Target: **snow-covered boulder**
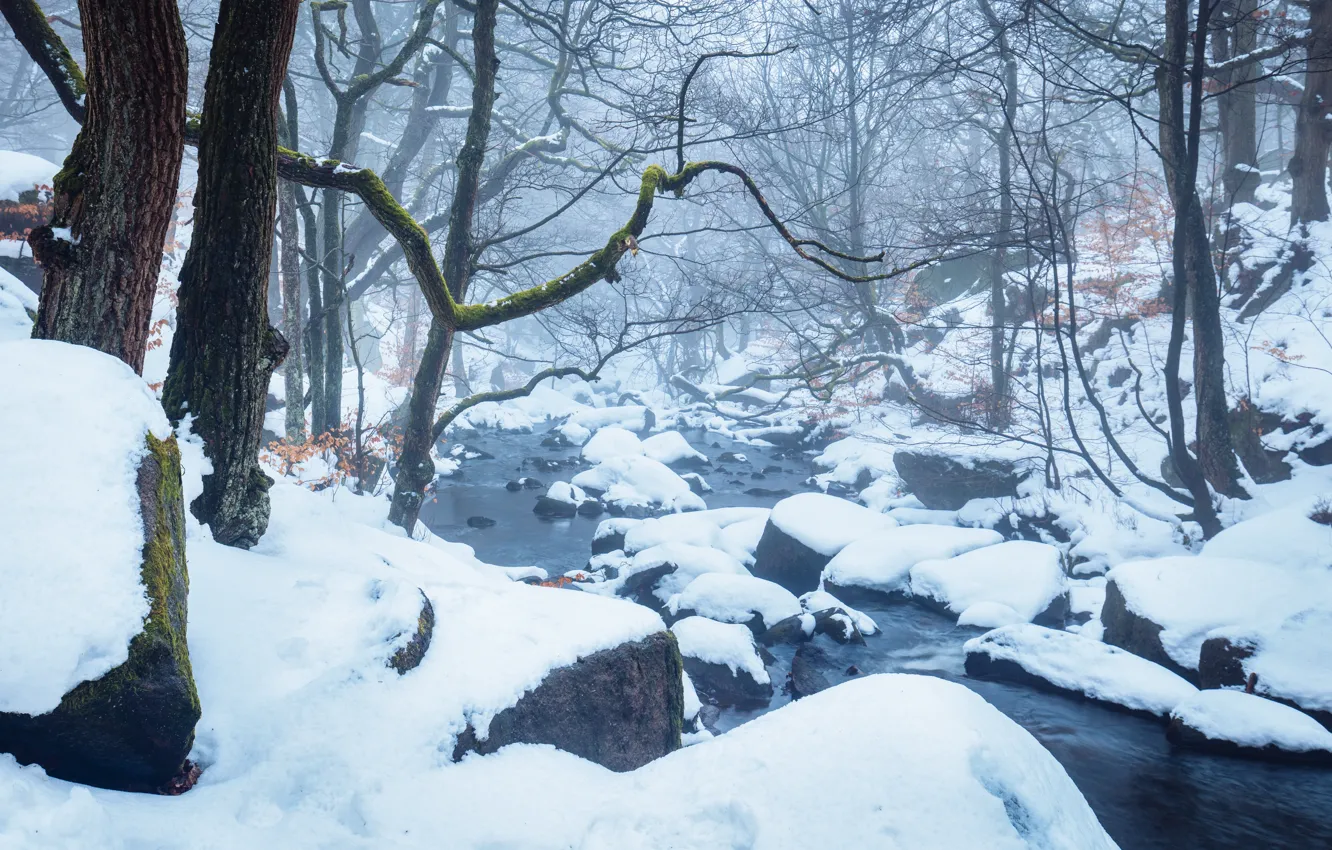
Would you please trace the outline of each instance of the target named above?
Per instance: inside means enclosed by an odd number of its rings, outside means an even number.
[[[910,588],[910,569],[919,561],[951,558],[976,549],[1001,543],[1003,536],[993,530],[923,524],[896,527],[865,536],[850,543],[833,557],[822,573],[824,586],[832,588],[835,593],[849,588],[856,592],[872,592],[885,595],[908,595]]]
[[[619,406],[600,408],[584,408],[575,413],[556,430],[572,445],[584,445],[597,430],[613,425],[628,430],[641,433],[649,430],[655,425],[656,417],[650,408],[639,406]]]
[[[1170,670],[1118,648],[1072,633],[1024,623],[1001,627],[965,642],[966,672],[972,677],[1002,679],[1083,697],[1135,712],[1158,716],[1168,715],[1176,705],[1196,693],[1197,688]]]
[[[39,304],[37,296],[17,278],[4,269],[0,267],[0,342],[9,341],[25,340],[31,337],[35,317]]]
[[[918,449],[898,449],[893,456],[893,462],[904,489],[913,494],[929,509],[958,510],[972,499],[1016,497],[1018,485],[1025,476],[1013,462],[1001,459],[959,458],[940,453]]]
[[[19,202],[25,193],[30,193],[39,186],[51,186],[60,166],[35,155],[16,151],[2,150],[0,154],[0,201]]]
[[[141,377],[118,359],[84,346],[30,340],[0,344],[0,488],[8,497],[0,517],[0,687],[0,752],[11,752],[21,763],[39,762],[49,775],[111,788],[152,791],[176,778],[191,748],[200,711],[186,640],[185,512],[178,447],[160,405]]]
[[[581,448],[581,457],[590,464],[597,464],[613,457],[635,456],[644,454],[644,447],[637,434],[617,426],[610,426],[598,430]]]
[[[1195,682],[1203,643],[1211,636],[1249,637],[1281,630],[1281,624],[1303,612],[1332,612],[1332,572],[1322,568],[1304,568],[1264,561],[1203,555],[1162,558],[1121,564],[1107,574],[1106,598],[1101,615],[1105,641],[1175,670]],[[1288,649],[1298,652],[1299,638],[1292,641],[1278,641],[1279,650],[1269,657],[1285,656]],[[1308,624],[1322,620],[1313,613],[1303,617]],[[1275,661],[1273,672],[1280,676],[1281,661]]]
[[[1008,541],[968,552],[953,558],[918,562],[910,571],[910,589],[913,596],[936,604],[955,614],[962,614],[979,603],[998,603],[1012,610],[1022,620],[1061,625],[1067,613],[1067,582],[1058,549],[1046,544],[1027,541]]]
[[[829,561],[851,542],[874,532],[896,526],[894,520],[850,501],[818,493],[803,493],[781,500],[774,507],[755,551],[754,574],[782,585],[793,593],[801,594],[818,588],[822,571]]]
[[[1203,749],[1224,754],[1283,760],[1309,761],[1332,764],[1332,733],[1298,710],[1241,690],[1202,690],[1173,708],[1167,734],[1171,742],[1179,746]]]
[[[1255,693],[1296,707],[1312,716],[1327,728],[1332,729],[1332,668],[1327,655],[1332,643],[1332,610],[1314,607],[1277,621],[1214,630],[1201,645],[1197,677],[1202,688],[1247,686],[1251,683]]]
[[[869,616],[848,605],[827,590],[816,590],[802,595],[799,600],[805,612],[816,615],[816,632],[822,633],[828,630],[824,622],[818,615],[831,613],[839,615],[845,619],[835,621],[833,627],[837,633],[829,635],[840,642],[863,642],[857,636],[877,634],[879,630],[876,622]],[[853,628],[848,630],[847,625]]]
[[[628,530],[645,520],[626,517],[613,517],[599,522],[591,544],[591,554],[595,556],[603,554],[616,550],[623,550],[625,545],[625,536]]]
[[[671,615],[683,618],[698,615],[721,622],[746,624],[757,635],[784,618],[802,613],[801,602],[787,590],[771,582],[748,575],[725,573],[704,573],[689,583],[684,590],[670,597],[666,606]]]
[[[583,505],[596,500],[589,496],[580,488],[567,482],[558,481],[552,484],[544,495],[538,496],[533,510],[538,516],[554,518],[575,516]]]
[[[679,748],[685,698],[680,653],[671,634],[662,632],[589,655],[548,674],[539,686],[523,695],[516,704],[496,714],[489,722],[485,739],[480,741],[471,726],[458,737],[453,754],[455,762],[469,752],[491,753],[514,743],[548,744],[617,771],[634,770]]]
[[[1298,568],[1332,568],[1332,527],[1315,522],[1309,517],[1315,506],[1310,499],[1291,506],[1269,511],[1224,529],[1204,545],[1201,555],[1256,561],[1267,561],[1273,559],[1273,541],[1280,541],[1280,560],[1282,564]]]
[[[571,479],[573,484],[591,493],[598,494],[611,510],[630,513],[636,510],[677,512],[703,510],[706,506],[702,499],[691,490],[689,483],[664,464],[643,456],[619,456],[610,458],[590,469],[579,473]]]
[[[748,708],[765,706],[771,699],[773,690],[761,648],[756,644],[752,633],[745,625],[718,622],[704,617],[694,616],[677,621],[671,628],[678,642],[685,669],[698,692],[716,705]]]
[[[673,466],[698,466],[710,463],[707,456],[693,448],[684,436],[676,431],[665,431],[646,438],[641,444],[643,454],[662,463]]]
[[[664,611],[669,598],[683,591],[699,576],[709,573],[719,573],[743,576],[749,576],[749,571],[735,559],[720,550],[683,543],[664,543],[635,553],[622,570],[613,588],[615,593],[658,611]]]

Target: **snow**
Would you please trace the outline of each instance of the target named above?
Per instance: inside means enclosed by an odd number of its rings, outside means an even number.
[[[1081,693],[1090,699],[1113,703],[1134,710],[1165,716],[1179,704],[1197,694],[1197,688],[1170,670],[1119,648],[1072,633],[1022,623],[1001,627],[966,642],[963,649],[968,655],[983,654],[994,660],[1012,662],[1033,675],[1063,689]]]
[[[1241,661],[1245,675],[1257,674],[1256,691],[1261,694],[1270,694],[1294,701],[1303,708],[1332,712],[1332,666],[1328,662],[1328,648],[1332,646],[1332,610],[1324,609],[1304,610],[1273,625],[1266,624],[1238,633],[1254,646],[1253,655]],[[1222,635],[1231,630],[1221,630]]]
[[[728,573],[704,573],[695,578],[679,593],[672,595],[667,602],[668,609],[673,616],[683,609],[689,609],[701,616],[727,623],[747,623],[756,611],[761,616],[765,627],[770,627],[778,621],[802,613],[801,602],[786,589],[772,582],[752,576]]]
[[[575,413],[563,424],[557,430],[575,445],[581,445],[587,442],[593,432],[605,427],[613,425],[629,430],[639,432],[647,430],[649,409],[639,406],[624,406],[620,407],[585,408]]]
[[[533,418],[521,409],[511,405],[492,402],[482,402],[470,408],[454,420],[450,428],[455,430],[487,428],[502,431],[527,433],[532,431],[535,425]]]
[[[624,579],[641,572],[665,564],[673,564],[676,568],[674,572],[659,581],[655,595],[665,603],[672,595],[683,591],[697,577],[706,573],[723,573],[746,576],[750,573],[740,562],[719,550],[676,542],[669,542],[640,551],[631,558],[628,566],[620,572],[620,585]]]
[[[1332,734],[1311,717],[1297,710],[1261,697],[1234,690],[1204,690],[1181,702],[1174,708],[1171,717],[1200,732],[1212,740],[1232,742],[1244,747],[1256,748],[1271,747],[1290,752],[1332,751]]]
[[[1058,549],[1046,544],[1027,541],[1008,541],[979,549],[945,560],[929,560],[918,563],[910,570],[910,586],[912,595],[932,598],[959,614],[980,602],[997,602],[1009,607],[1025,621],[1030,621],[1045,611],[1054,600],[1066,591],[1066,582]]]
[[[707,456],[693,448],[684,436],[676,431],[665,431],[647,438],[641,442],[642,451],[646,456],[665,464],[676,463],[685,460],[695,460],[704,461],[708,460]]]
[[[1130,610],[1163,627],[1159,640],[1171,659],[1185,668],[1197,668],[1202,643],[1214,632],[1242,632],[1274,625],[1306,609],[1332,610],[1332,573],[1325,569],[1303,569],[1262,561],[1204,555],[1169,557],[1121,564],[1106,575],[1121,591]]]
[[[722,529],[723,548],[732,553],[744,553],[742,560],[752,564],[757,547],[767,523],[770,512],[766,510],[763,515],[755,518],[734,523]]]
[[[823,579],[836,585],[861,587],[884,592],[907,591],[910,568],[922,560],[951,558],[972,550],[1001,543],[1003,539],[999,533],[991,530],[932,525],[910,525],[889,529],[866,536],[847,545],[829,562],[823,573]]]
[[[546,497],[552,500],[567,504],[580,505],[590,498],[580,488],[567,482],[556,481],[547,490]]]
[[[18,279],[0,267],[0,342],[15,340],[24,340],[31,337],[34,322],[29,312],[36,314],[39,305],[37,296]]]
[[[624,550],[631,554],[667,542],[675,542],[720,549],[738,560],[749,560],[751,550],[735,546],[724,530],[744,522],[765,521],[768,511],[760,508],[724,508],[666,515],[637,522],[625,530]]]
[[[771,521],[775,527],[821,555],[832,556],[853,541],[870,533],[895,526],[895,520],[849,501],[820,493],[801,493],[782,500],[772,509]]]
[[[974,604],[966,608],[958,617],[956,625],[991,629],[1025,622],[1024,618],[1010,607],[1002,603],[990,601],[982,601]]]
[[[659,506],[665,510],[678,512],[705,509],[705,503],[689,489],[688,483],[668,467],[650,458],[639,456],[622,456],[610,458],[591,469],[579,473],[571,480],[575,486],[603,491],[603,501],[624,506]]]
[[[584,460],[592,464],[600,463],[613,457],[635,456],[644,454],[644,446],[636,434],[616,426],[608,426],[597,431],[582,448],[581,455]]]
[[[38,186],[51,186],[60,167],[40,157],[26,153],[4,150],[0,150],[0,201],[18,201],[20,193],[31,190]]]
[[[708,663],[724,665],[735,675],[742,670],[760,684],[770,683],[770,677],[760,657],[751,631],[743,624],[725,623],[701,616],[690,616],[676,622],[671,628],[677,639],[681,655]]]
[[[0,343],[0,436],[0,491],[5,493],[5,509],[0,512],[0,538],[5,549],[0,568],[0,711],[39,715],[55,709],[64,694],[83,681],[97,678],[127,660],[129,641],[140,632],[150,607],[140,577],[144,536],[136,481],[138,466],[147,453],[146,434],[165,439],[172,433],[159,403],[142,379],[120,360],[90,348],[51,341],[26,340]]]
[[[1312,508],[1311,500],[1301,500],[1298,504],[1268,512],[1225,529],[1204,545],[1201,555],[1264,561],[1273,559],[1273,541],[1280,541],[1280,562],[1293,567],[1315,567],[1332,568],[1332,526],[1322,525],[1309,519]]]

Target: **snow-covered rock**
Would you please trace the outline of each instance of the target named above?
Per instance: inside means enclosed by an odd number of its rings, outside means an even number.
[[[894,520],[848,500],[817,493],[803,493],[781,500],[773,509],[755,552],[755,574],[780,584],[794,593],[804,593],[818,588],[821,572],[831,558],[853,541],[877,531],[897,526]]]
[[[621,596],[627,597],[654,609],[661,609],[673,595],[681,592],[696,578],[706,573],[718,573],[746,576],[750,573],[740,562],[720,550],[683,543],[671,542],[651,547],[634,554],[610,589]]]
[[[1284,758],[1332,763],[1332,733],[1298,710],[1242,691],[1214,689],[1200,691],[1177,705],[1172,712],[1168,735],[1176,745],[1207,749],[1227,754],[1274,758]]]
[[[613,425],[632,431],[641,432],[649,430],[655,422],[655,416],[651,409],[640,406],[620,406],[622,407],[584,408],[575,413],[557,429],[571,444],[580,446],[586,443],[597,430]]]
[[[1001,627],[965,642],[967,675],[983,678],[999,678],[1073,694],[1138,712],[1161,716],[1169,714],[1176,705],[1194,695],[1198,689],[1170,670],[1118,648],[1072,633],[1024,623]]]
[[[0,201],[18,201],[21,193],[30,191],[39,186],[51,186],[60,166],[34,155],[17,151],[0,150]]]
[[[1027,541],[1008,541],[968,552],[945,560],[926,560],[918,563],[910,569],[910,590],[913,596],[931,600],[958,615],[979,603],[993,602],[1002,604],[1013,610],[1024,621],[1042,620],[1061,623],[1067,608],[1067,585],[1058,549],[1046,544]]]
[[[573,484],[583,489],[600,493],[603,501],[620,509],[639,508],[680,512],[706,509],[706,504],[690,488],[688,483],[672,470],[659,462],[643,456],[620,456],[612,457],[592,468],[579,473],[571,479]]]
[[[719,622],[699,615],[678,620],[671,628],[676,637],[685,668],[698,691],[717,705],[749,707],[766,705],[773,695],[771,680],[752,633],[745,625]]]
[[[910,569],[920,561],[951,558],[976,549],[1001,543],[1003,535],[991,530],[923,524],[896,527],[868,535],[850,543],[834,556],[823,571],[823,581],[838,588],[854,588],[888,594],[909,592]]]
[[[31,338],[34,322],[32,317],[36,314],[39,305],[37,296],[19,280],[0,267],[0,342],[25,340]]]
[[[649,437],[641,442],[642,453],[648,457],[665,464],[701,464],[709,462],[707,456],[693,448],[682,434],[676,431],[665,431]]]
[[[671,614],[685,616],[698,615],[725,623],[739,623],[747,625],[757,633],[762,631],[787,617],[802,613],[801,602],[787,590],[771,582],[751,576],[728,573],[704,573],[691,581],[684,590],[670,597],[666,605]]]
[[[149,453],[147,434],[165,441],[172,433],[160,404],[142,379],[120,360],[87,347],[57,342],[27,340],[0,344],[0,488],[5,494],[5,508],[0,511],[0,587],[0,711],[39,714],[51,711],[75,685],[101,676],[127,659],[130,640],[142,630],[150,605],[140,576],[145,533],[136,480],[140,464]]]
[[[644,445],[637,435],[632,432],[616,426],[610,426],[599,429],[581,448],[581,457],[589,463],[596,464],[613,457],[635,456],[644,454]]]
[[[805,612],[813,614],[824,611],[831,610],[839,611],[847,615],[858,631],[864,635],[873,635],[879,632],[877,623],[869,616],[845,603],[831,593],[824,590],[818,590],[803,594],[800,598],[800,602]]]

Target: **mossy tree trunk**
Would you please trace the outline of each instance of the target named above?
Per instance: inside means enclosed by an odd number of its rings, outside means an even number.
[[[267,491],[272,482],[258,466],[257,455],[270,375],[287,352],[287,341],[269,325],[266,298],[276,204],[277,106],[294,35],[299,0],[221,0],[206,84],[195,205],[195,233],[180,276],[178,320],[163,403],[172,417],[194,414],[194,431],[202,436],[214,471],[203,479],[203,493],[190,507],[201,522],[209,524],[217,542],[248,549],[266,530],[269,512]]]
[[[498,0],[481,0],[477,4],[472,32],[475,64],[472,104],[466,135],[457,159],[458,172],[445,247],[443,274],[455,302],[463,302],[472,270],[472,228],[486,146],[489,139],[498,61],[495,50],[494,33]],[[430,453],[436,438],[434,432],[435,412],[453,342],[455,330],[433,319],[423,357],[414,379],[389,520],[411,533],[416,524],[426,488],[434,477],[434,461]]]
[[[34,337],[87,345],[118,357],[141,373],[164,242],[175,201],[184,140],[187,85],[186,42],[175,0],[79,0],[86,60],[86,120],[55,182],[54,213],[50,225],[32,229],[29,239],[34,256],[44,269],[44,283]]]

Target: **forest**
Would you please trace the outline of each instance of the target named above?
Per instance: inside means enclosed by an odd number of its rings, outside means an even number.
[[[422,848],[1057,850],[1332,848],[1332,0],[0,0],[0,824],[0,848]]]

